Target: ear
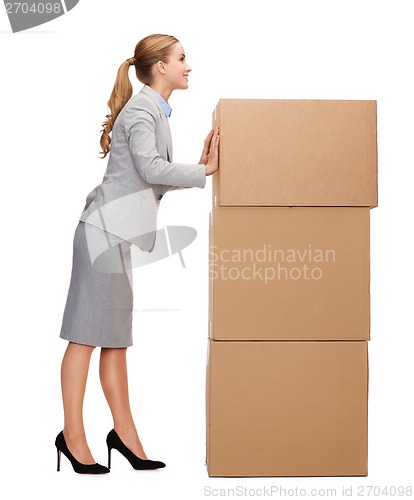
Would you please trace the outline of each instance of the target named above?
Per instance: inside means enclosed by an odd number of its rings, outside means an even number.
[[[163,74],[165,74],[166,73],[165,64],[163,61],[159,61],[156,63],[156,67],[159,72]]]

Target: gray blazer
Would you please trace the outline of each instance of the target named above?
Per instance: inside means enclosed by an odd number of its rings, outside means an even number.
[[[116,118],[112,132],[111,147],[107,168],[102,183],[87,195],[86,204],[80,216],[79,220],[92,225],[138,246],[145,251],[152,251],[155,245],[158,209],[162,196],[169,190],[195,187],[204,188],[206,181],[206,168],[204,164],[192,164],[172,163],[172,141],[168,121],[152,89],[145,84],[140,92],[130,98]]]

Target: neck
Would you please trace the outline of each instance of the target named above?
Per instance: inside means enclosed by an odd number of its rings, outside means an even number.
[[[160,82],[155,82],[150,85],[149,86],[159,94],[167,102],[172,92],[172,89],[168,88],[167,88]]]

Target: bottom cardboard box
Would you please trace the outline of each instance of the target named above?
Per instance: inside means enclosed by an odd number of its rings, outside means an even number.
[[[232,477],[253,476],[366,476],[368,456],[368,341],[216,341],[208,339],[206,393],[206,463],[209,476]]]

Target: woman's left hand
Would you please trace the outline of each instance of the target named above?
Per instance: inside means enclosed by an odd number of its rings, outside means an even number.
[[[211,130],[207,136],[204,142],[204,148],[202,152],[199,164],[206,164],[208,160],[208,157],[210,149],[211,141],[213,136],[214,130]]]

